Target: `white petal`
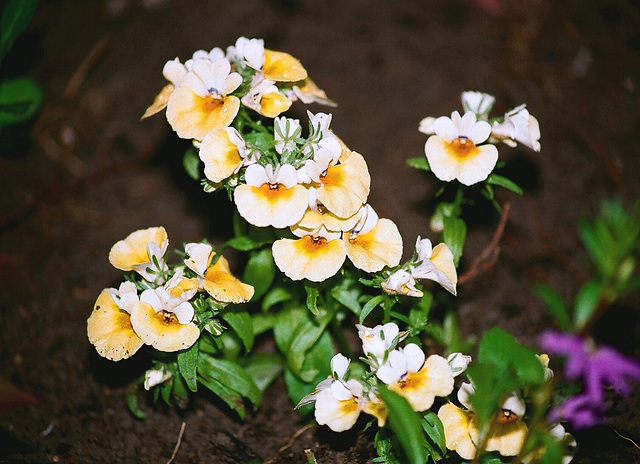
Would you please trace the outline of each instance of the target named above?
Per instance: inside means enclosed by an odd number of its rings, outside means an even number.
[[[407,372],[417,372],[421,369],[424,364],[425,360],[425,354],[421,348],[415,344],[411,343],[406,345],[403,351],[406,359],[406,366]]]

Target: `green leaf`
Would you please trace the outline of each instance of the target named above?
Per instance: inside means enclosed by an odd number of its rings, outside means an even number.
[[[9,0],[2,11],[2,15],[0,19],[0,63],[11,48],[15,40],[27,27],[31,21],[36,7],[37,0]]]
[[[291,300],[293,297],[293,293],[288,288],[282,287],[275,287],[266,294],[262,300],[261,308],[264,313],[274,306],[280,303]]]
[[[409,158],[407,161],[408,166],[412,167],[413,168],[430,172],[431,170],[429,163],[426,157],[425,156],[421,156],[419,157]]]
[[[128,390],[126,399],[127,401],[127,406],[132,415],[138,419],[142,420],[146,418],[146,414],[139,406],[138,398],[137,393],[138,389],[137,386],[133,386]]]
[[[272,253],[271,248],[265,248],[261,250],[251,253],[243,274],[243,282],[254,286],[254,294],[251,301],[257,301],[268,291],[272,284],[276,273],[276,268]]]
[[[429,410],[424,415],[422,422],[423,429],[426,434],[426,450],[433,460],[435,462],[443,458],[447,451],[443,424],[435,412]]]
[[[378,392],[387,407],[388,413],[387,423],[395,435],[409,463],[414,464],[424,464],[427,459],[425,448],[425,438],[423,434],[422,422],[420,416],[414,411],[405,398],[390,390],[384,386],[379,385]]]
[[[536,284],[534,288],[536,293],[545,305],[560,327],[564,331],[569,331],[571,326],[570,318],[568,309],[562,298],[554,289],[547,285],[543,284]]]
[[[198,347],[198,343],[194,343],[189,349],[178,353],[177,358],[178,366],[180,373],[184,379],[189,389],[193,392],[197,392],[197,364],[199,351]]]
[[[445,217],[443,220],[443,239],[444,241],[451,251],[454,257],[454,262],[457,266],[462,255],[466,238],[467,228],[466,224],[460,217]]]
[[[362,324],[368,315],[379,305],[384,301],[386,295],[379,295],[372,298],[364,305],[360,314],[360,324]]]
[[[254,337],[259,335],[273,328],[275,323],[275,315],[273,314],[258,313],[251,316]]]
[[[281,357],[279,355],[271,353],[253,353],[247,360],[244,366],[246,371],[260,390],[264,392],[268,386],[272,384],[281,374],[283,369],[283,365]]]
[[[291,307],[277,313],[273,331],[274,335],[274,339],[279,350],[283,353],[287,353],[292,341],[298,327],[304,320],[308,318],[308,312],[305,308],[295,307]]]
[[[602,297],[604,288],[602,283],[596,279],[592,279],[580,288],[576,296],[574,308],[574,327],[576,331],[580,331],[597,309]]]
[[[246,416],[246,409],[242,395],[236,391],[230,388],[220,381],[209,377],[199,376],[199,382],[208,389],[225,402],[230,408],[238,413],[240,419],[244,420]]]
[[[197,152],[195,148],[191,147],[185,153],[183,157],[183,166],[187,174],[193,179],[197,181],[200,179],[200,159]]]
[[[500,186],[520,195],[522,195],[523,191],[521,187],[519,187],[516,183],[505,177],[494,173],[491,173],[487,179],[487,183]]]
[[[353,280],[344,278],[346,279],[341,280],[340,284],[332,288],[331,294],[339,303],[347,308],[356,315],[361,315],[362,309],[359,300],[361,294],[361,290],[355,286]]]
[[[247,236],[241,236],[230,239],[223,244],[223,247],[230,247],[236,250],[241,251],[250,251],[263,247],[264,243],[255,240]]]
[[[315,376],[315,371],[308,372],[303,369],[304,364],[307,354],[325,332],[332,317],[332,313],[328,313],[322,317],[315,320],[308,318],[298,325],[286,355],[288,363],[292,370],[304,381],[311,381]]]
[[[246,351],[249,352],[253,346],[254,338],[254,331],[251,317],[247,311],[226,311],[221,314],[221,318],[229,324],[229,325],[240,338]]]
[[[256,406],[259,406],[262,396],[261,392],[252,379],[242,366],[232,361],[201,354],[198,359],[198,373],[200,378],[209,381],[216,381],[233,391],[240,394]]]
[[[307,308],[310,312],[316,316],[320,315],[319,314],[319,310],[317,305],[317,301],[319,296],[319,290],[317,287],[304,284],[304,287],[307,295],[306,300],[306,304]]]
[[[0,127],[20,123],[29,120],[39,110],[43,97],[41,88],[35,81],[28,77],[23,76],[0,81]]]

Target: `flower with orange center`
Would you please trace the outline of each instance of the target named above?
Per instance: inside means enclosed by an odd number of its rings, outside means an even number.
[[[300,62],[295,58],[289,54],[264,48],[264,41],[261,39],[248,39],[244,37],[239,37],[234,46],[228,48],[227,56],[232,61],[237,60],[250,67],[262,73],[264,78],[276,82],[292,82],[301,81],[307,78],[307,72]]]
[[[278,228],[283,228],[296,224],[303,216],[308,206],[308,196],[307,189],[302,185],[298,184],[296,170],[293,165],[285,164],[274,167],[270,165],[264,166],[253,164],[246,169],[245,174],[246,184],[239,185],[234,192],[234,200],[240,215],[250,223],[259,227],[272,226]]]
[[[93,344],[100,355],[113,361],[117,361],[129,358],[138,351],[144,342],[136,333],[132,327],[130,313],[131,309],[138,301],[136,285],[128,281],[122,283],[118,290],[111,288],[103,290],[98,297],[93,310],[87,322],[87,333],[89,341]]]
[[[204,164],[204,173],[206,178],[216,183],[221,182],[239,171],[242,167],[251,162],[246,156],[246,148],[245,143],[242,137],[236,129],[229,127],[210,130],[203,139],[199,148],[199,156]]]
[[[287,96],[280,92],[274,81],[266,79],[262,79],[257,76],[253,79],[249,92],[241,98],[243,105],[253,110],[262,115],[270,118],[274,118],[291,108],[292,102]]]
[[[335,432],[340,432],[350,429],[355,424],[366,401],[363,397],[363,385],[354,379],[344,380],[350,360],[341,354],[336,354],[331,361],[331,368],[332,376],[320,382],[313,393],[304,397],[296,407],[297,408],[315,401],[315,418],[319,425],[326,425]],[[380,408],[372,407],[368,409],[380,420],[382,415]]]
[[[242,83],[242,77],[237,72],[231,72],[231,65],[225,57],[212,62],[205,60],[194,60],[193,67],[184,77],[169,97],[167,105],[167,119],[180,138],[202,140],[208,132],[213,129],[226,127],[231,124],[238,112],[240,104],[239,97],[228,95]]]
[[[437,396],[443,397],[448,395],[453,391],[454,377],[450,366],[446,359],[438,355],[431,355],[425,360],[425,354],[418,345],[411,343],[402,348],[391,351],[385,363],[377,369],[376,376],[392,390],[405,398],[416,412],[420,412],[429,409]]]
[[[206,270],[204,275],[203,288],[219,302],[240,304],[249,301],[254,293],[254,287],[248,284],[243,283],[231,273],[230,267],[228,261],[221,255],[216,262]]]
[[[159,284],[164,282],[164,274],[169,269],[163,259],[168,246],[168,236],[163,226],[134,231],[123,240],[121,240],[114,244],[109,253],[109,261],[114,267],[123,271],[135,271],[142,276],[145,280]],[[160,267],[156,266],[157,262]]]
[[[133,306],[131,313],[131,324],[135,332],[145,343],[161,351],[170,352],[186,349],[193,345],[198,339],[200,332],[198,326],[193,322],[194,314],[194,309],[189,301],[197,291],[197,283],[192,279],[186,279],[179,270],[165,286],[146,290],[140,295],[140,301]]]
[[[329,232],[323,226],[317,230],[310,233],[300,229],[292,229],[293,234],[300,235],[300,239],[280,239],[274,242],[272,246],[273,257],[278,268],[287,276],[293,280],[307,279],[316,282],[321,282],[336,274],[342,266],[346,258],[346,246],[339,232]]]
[[[392,294],[402,295],[419,298],[423,296],[423,292],[416,287],[416,281],[412,275],[407,271],[403,269],[399,269],[389,275],[386,280],[381,283],[381,288],[388,294]]]
[[[458,392],[458,400],[467,410],[460,409],[452,403],[448,403],[442,406],[438,412],[438,416],[443,424],[447,449],[456,451],[464,459],[474,459],[480,439],[480,432],[482,425],[472,409],[468,396],[474,392],[473,386],[464,382]],[[519,454],[525,441],[528,429],[525,423],[521,420],[525,413],[525,403],[515,392],[502,403],[501,408],[491,422],[484,450],[487,452],[496,451],[504,456],[514,456]]]
[[[487,122],[482,120],[478,121],[475,113],[467,112],[462,116],[455,110],[450,117],[438,117],[433,123],[432,127],[435,134],[429,137],[425,145],[425,153],[432,171],[437,178],[447,182],[456,179],[464,185],[471,185],[486,179],[495,167],[498,157],[497,148],[492,144],[479,145],[487,140],[491,132],[491,125]]]
[[[361,215],[360,219],[353,229],[344,235],[345,242],[347,249],[347,255],[356,267],[367,272],[378,272],[386,266],[394,267],[399,264],[402,254],[402,238],[395,223],[388,219],[380,219],[371,206],[367,204],[361,210]]]
[[[448,291],[456,296],[457,273],[454,262],[453,254],[445,243],[441,243],[432,248],[430,239],[422,239],[418,237],[416,243],[416,248],[417,256],[416,261],[421,264],[414,264],[410,265],[410,272],[413,277],[417,279],[427,279],[432,280],[440,284]]]

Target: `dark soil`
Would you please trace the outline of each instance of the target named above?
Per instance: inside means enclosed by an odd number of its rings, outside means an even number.
[[[526,190],[524,197],[502,194],[512,205],[497,264],[459,288],[459,316],[464,333],[480,335],[489,328],[500,325],[530,344],[550,322],[531,285],[546,281],[570,300],[592,270],[575,232],[580,219],[596,214],[602,198],[616,194],[629,202],[640,194],[640,10],[634,1],[619,0],[503,0],[497,13],[477,3],[453,0],[419,1],[358,0],[337,2],[290,0],[203,1],[173,0],[42,0],[29,30],[18,41],[1,72],[29,72],[45,87],[45,104],[36,123],[10,132],[15,142],[0,155],[0,379],[32,395],[0,415],[0,463],[70,462],[166,463],[173,453],[183,422],[185,426],[175,463],[306,463],[305,450],[312,450],[320,464],[372,462],[372,431],[339,434],[306,424],[293,410],[280,380],[266,392],[262,408],[250,414],[244,423],[213,398],[202,395],[181,411],[144,405],[149,417],[142,422],[132,417],[124,404],[128,385],[144,366],[143,356],[115,364],[99,357],[86,338],[86,320],[101,288],[117,285],[121,276],[106,260],[111,245],[135,229],[164,224],[174,245],[207,237],[214,242],[228,236],[230,212],[225,195],[206,195],[181,171],[181,155],[188,145],[174,136],[162,115],[140,122],[139,118],[164,83],[161,72],[164,62],[177,56],[186,60],[195,49],[232,45],[238,36],[263,37],[268,48],[287,51],[301,60],[314,80],[340,105],[333,112],[333,130],[367,159],[373,180],[370,201],[380,215],[397,221],[408,250],[417,235],[430,236],[428,221],[436,184],[427,176],[406,166],[405,159],[421,155],[426,137],[416,130],[421,117],[445,115],[458,108],[461,90],[482,90],[497,96],[499,112],[525,102],[542,126],[542,152],[499,147],[512,175]],[[624,437],[640,442],[640,396],[637,391],[631,399],[615,402],[611,424],[576,435],[581,446],[574,463],[640,463],[640,450]],[[610,312],[595,330],[598,338],[630,355],[640,357],[640,305],[635,299]],[[474,216],[462,268],[467,267],[489,242],[499,219],[489,208]],[[297,106],[293,114],[304,117],[305,108]]]

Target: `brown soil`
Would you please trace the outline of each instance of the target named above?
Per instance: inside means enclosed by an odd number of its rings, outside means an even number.
[[[0,157],[0,342],[0,377],[38,399],[0,414],[0,461],[9,463],[82,462],[128,463],[167,462],[173,453],[182,424],[186,425],[174,463],[306,463],[305,449],[313,451],[319,463],[369,463],[374,457],[371,431],[335,434],[325,428],[309,426],[293,411],[280,380],[266,392],[263,407],[243,422],[213,398],[203,394],[180,411],[145,405],[149,418],[136,421],[124,405],[128,385],[146,363],[142,356],[115,364],[100,358],[86,339],[86,319],[101,288],[117,285],[120,275],[106,260],[111,245],[135,229],[163,224],[174,245],[207,237],[215,241],[229,235],[229,208],[224,195],[205,195],[183,172],[179,163],[186,144],[173,135],[162,115],[140,122],[139,117],[163,85],[162,65],[177,55],[185,60],[196,49],[231,45],[239,35],[264,38],[268,48],[287,51],[300,59],[315,80],[340,106],[333,111],[333,128],[351,148],[365,155],[373,177],[370,202],[382,216],[396,220],[407,244],[429,233],[427,226],[435,184],[428,176],[406,167],[405,159],[422,154],[425,137],[416,130],[421,117],[444,115],[459,107],[459,92],[478,89],[497,95],[500,111],[525,102],[542,125],[542,151],[538,154],[522,149],[500,148],[513,176],[527,189],[524,197],[502,196],[513,203],[496,265],[459,289],[459,314],[464,333],[478,335],[497,324],[531,343],[550,321],[531,289],[534,282],[547,281],[569,300],[591,272],[575,231],[580,219],[595,214],[601,198],[616,194],[629,201],[640,194],[640,110],[640,10],[632,0],[502,1],[502,12],[491,14],[474,3],[457,0],[305,2],[300,0],[195,1],[181,0],[42,0],[29,31],[18,41],[11,57],[15,70],[30,72],[45,87],[45,104],[35,127],[17,128],[15,150],[5,150]],[[639,392],[629,400],[616,402],[611,425],[580,433],[578,463],[640,463],[640,450],[624,437],[640,442]],[[596,330],[599,339],[639,358],[640,308],[636,299],[610,312]],[[488,209],[474,216],[463,268],[487,245],[499,217]],[[297,106],[293,114],[304,116],[305,107]]]

